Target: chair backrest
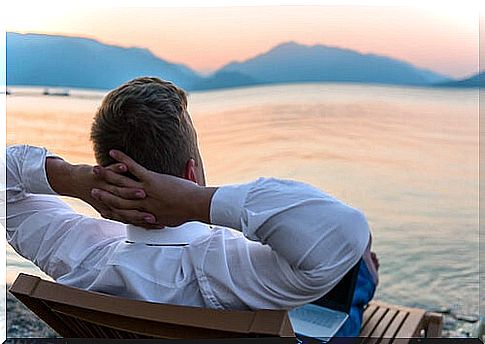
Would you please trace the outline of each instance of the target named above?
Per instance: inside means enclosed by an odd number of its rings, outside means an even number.
[[[231,311],[163,304],[128,299],[79,289],[44,280],[38,277],[20,273],[9,291],[63,337],[72,338],[116,338],[120,339],[133,338],[218,338],[241,337],[295,337],[286,311],[268,310],[246,311]]]

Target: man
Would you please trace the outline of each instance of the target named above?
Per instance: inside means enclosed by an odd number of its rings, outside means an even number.
[[[245,184],[206,188],[202,161],[197,146],[196,134],[187,111],[187,99],[184,92],[171,83],[154,78],[139,78],[124,84],[107,95],[94,119],[91,136],[97,161],[102,167],[93,168],[86,165],[72,165],[42,148],[27,146],[14,146],[7,149],[7,240],[17,252],[33,262],[58,282],[75,287],[131,298],[157,302],[224,309],[289,309],[316,300],[331,290],[368,250],[370,237],[368,225],[361,212],[308,185],[292,181],[262,178]],[[90,218],[76,213],[55,195],[75,197],[89,203],[105,217],[147,228],[143,229],[108,220]]]

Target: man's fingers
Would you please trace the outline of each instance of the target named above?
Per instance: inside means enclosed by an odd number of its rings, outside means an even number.
[[[93,173],[108,183],[121,187],[136,188],[143,188],[142,183],[136,181],[131,178],[112,171],[112,170],[98,166],[93,167]]]
[[[113,194],[109,192],[99,189],[91,189],[91,196],[97,200],[103,203],[107,206],[112,209],[128,209],[133,210],[138,209],[142,210],[143,204],[143,200],[127,200]]]
[[[123,163],[115,163],[105,167],[107,169],[117,173],[124,173],[128,171],[127,166]]]
[[[152,214],[135,210],[113,209],[110,211],[123,220],[124,223],[128,223],[133,224],[139,226],[153,228],[159,228],[164,227],[156,223],[156,218]]]
[[[98,187],[102,189],[102,190],[107,191],[115,195],[128,200],[131,199],[135,200],[136,199],[143,199],[146,197],[146,193],[143,189],[133,188],[124,187],[120,187],[110,184],[105,184]]]
[[[157,229],[164,228],[164,226],[156,223],[156,219],[152,214],[135,210],[112,209],[102,213],[102,217],[113,220],[125,223],[143,227],[149,229]]]
[[[111,150],[109,153],[112,158],[120,162],[125,164],[127,167],[129,172],[130,172],[141,180],[143,180],[143,177],[147,174],[148,170],[134,161],[134,160],[122,152],[117,150]]]

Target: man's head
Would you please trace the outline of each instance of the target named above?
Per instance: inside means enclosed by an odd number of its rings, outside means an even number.
[[[170,82],[151,77],[142,77],[130,81],[109,92],[104,99],[94,118],[91,130],[91,138],[97,163],[102,166],[107,166],[115,162],[109,155],[110,149],[116,149],[124,152],[146,168],[155,172],[173,175],[191,180],[201,185],[205,185],[203,166],[197,144],[197,136],[187,109],[187,97],[185,92]]]

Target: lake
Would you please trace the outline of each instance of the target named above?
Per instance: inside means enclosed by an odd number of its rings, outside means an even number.
[[[376,298],[386,302],[448,312],[458,315],[476,315],[479,311],[478,259],[479,255],[478,206],[479,164],[478,147],[479,93],[473,90],[340,84],[295,84],[193,93],[189,96],[189,109],[196,127],[209,185],[245,182],[261,176],[295,179],[310,183],[364,211],[372,228],[374,248],[380,260],[380,282]],[[70,97],[41,96],[41,89],[18,89],[7,100],[7,144],[24,143],[44,146],[73,162],[94,163],[89,137],[90,123],[104,93],[72,90]],[[11,282],[20,271],[42,275],[32,264],[20,257],[7,246],[7,282]],[[463,335],[467,330],[467,324],[450,315],[445,318],[445,335]],[[97,217],[90,207],[72,200],[67,200],[79,211]]]

